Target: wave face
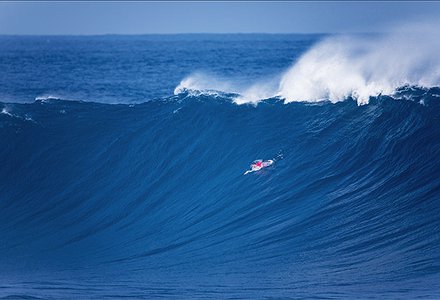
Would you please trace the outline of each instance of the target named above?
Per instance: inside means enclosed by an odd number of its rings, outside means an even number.
[[[439,296],[440,246],[439,222],[440,162],[439,102],[429,91],[406,90],[407,97],[425,97],[425,107],[416,101],[398,101],[384,97],[375,98],[369,105],[358,107],[355,101],[311,105],[302,103],[285,105],[276,100],[261,103],[257,106],[238,106],[228,97],[183,95],[137,105],[114,105],[53,100],[24,104],[4,104],[0,119],[2,147],[0,230],[2,238],[0,249],[2,277],[7,286],[0,293],[4,295],[24,294],[32,297],[59,296],[67,286],[73,295],[101,298],[105,294],[133,297],[239,297],[250,298],[304,295],[308,297],[363,298],[369,295],[382,298]],[[243,176],[253,159],[275,159],[275,166]],[[103,273],[107,282],[100,281]]]
[[[226,299],[300,298],[323,299],[436,299],[440,297],[440,130],[440,88],[404,85],[395,89],[391,96],[379,95],[368,98],[368,105],[359,106],[359,99],[348,95],[343,101],[291,101],[276,94],[281,81],[289,76],[291,59],[298,61],[311,56],[323,45],[316,36],[250,36],[146,37],[61,37],[47,43],[44,38],[6,38],[11,48],[24,50],[21,55],[5,54],[5,42],[1,54],[24,63],[29,53],[42,55],[36,64],[28,64],[29,74],[13,73],[13,62],[2,74],[1,92],[9,101],[0,102],[0,299],[101,299],[106,298],[157,299]],[[128,63],[143,60],[140,49],[148,49],[144,61],[156,56],[160,76],[145,90],[140,90],[131,72],[150,69]],[[172,77],[160,50],[177,45],[181,59],[171,61],[177,66]],[[200,72],[191,80],[184,81],[190,61],[205,67],[215,62],[212,72]],[[52,60],[51,70],[23,87],[18,83],[47,63],[43,59]],[[260,171],[244,175],[254,159],[274,159],[273,165]],[[111,76],[101,70],[93,74],[96,64],[105,69],[110,61],[117,62]],[[264,101],[255,95],[250,102],[243,91],[256,95],[263,91],[276,96]],[[244,69],[249,75],[241,82],[226,75]],[[53,42],[58,56],[43,56]],[[85,101],[70,101],[81,97],[80,87],[84,87]],[[128,66],[127,80],[119,73]],[[77,62],[78,69],[62,75]],[[66,45],[76,45],[69,51],[65,50]],[[131,48],[135,57],[126,56]],[[43,84],[39,92],[35,81]],[[96,95],[96,102],[86,101]],[[236,105],[249,102],[257,105]]]

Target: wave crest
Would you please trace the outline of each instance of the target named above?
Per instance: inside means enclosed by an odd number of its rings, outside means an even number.
[[[420,24],[414,24],[400,27],[390,31],[385,34],[333,36],[322,41],[303,54],[285,73],[274,77],[256,82],[244,84],[235,83],[240,81],[218,79],[199,73],[186,77],[175,89],[175,94],[179,93],[184,90],[203,91],[219,91],[238,94],[233,100],[238,104],[250,103],[255,104],[262,100],[277,97],[284,99],[285,103],[294,102],[309,102],[330,101],[334,103],[351,98],[355,99],[359,105],[367,104],[370,98],[382,95],[393,96],[399,88],[410,86],[428,88],[440,85],[440,42],[436,37],[436,27],[431,23],[426,25]]]

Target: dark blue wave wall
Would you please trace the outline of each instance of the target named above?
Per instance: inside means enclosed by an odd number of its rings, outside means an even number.
[[[48,298],[64,295],[102,298],[104,294],[141,298],[165,297],[202,298],[235,296],[241,298],[320,296],[339,298],[363,298],[369,295],[381,298],[411,297],[434,298],[440,295],[440,220],[440,129],[440,104],[427,91],[425,106],[413,101],[398,101],[384,97],[373,99],[369,105],[358,107],[354,101],[315,104],[295,103],[285,105],[275,100],[264,101],[256,107],[232,104],[227,96],[192,96],[183,94],[169,99],[136,105],[113,105],[64,101],[50,101],[27,104],[1,104],[3,112],[0,116],[0,196],[0,259],[1,279],[11,284],[0,296],[23,295]],[[250,162],[258,158],[276,158],[274,167],[243,176]],[[18,278],[44,278],[44,282],[30,284],[41,288],[35,291]],[[100,282],[100,290],[83,285],[94,280]],[[81,289],[71,278],[83,278]],[[67,289],[57,288],[46,282],[55,282]]]

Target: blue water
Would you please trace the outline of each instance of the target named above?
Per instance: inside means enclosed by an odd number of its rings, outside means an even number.
[[[256,104],[236,105],[237,92],[255,82],[276,81],[305,53],[326,37],[321,35],[178,35],[172,36],[24,37],[0,37],[0,162],[0,299],[374,299],[440,299],[440,107],[438,87],[402,86],[392,95],[371,96],[368,104],[359,106],[354,94],[335,103],[319,101],[286,102],[275,95]],[[243,176],[252,161],[259,158],[276,160],[274,166]],[[175,89],[186,78],[211,83],[206,90]]]

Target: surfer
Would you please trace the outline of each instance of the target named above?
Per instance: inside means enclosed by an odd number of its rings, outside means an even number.
[[[263,166],[263,161],[261,160],[258,160],[254,161],[251,165],[251,169],[254,170],[258,170],[262,168]]]
[[[260,159],[259,160],[255,160],[251,165],[251,170],[247,170],[244,174],[248,174],[248,173],[257,171],[262,169],[263,168],[267,167],[273,164],[273,162],[275,161],[271,160],[264,161]]]

